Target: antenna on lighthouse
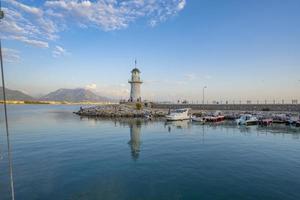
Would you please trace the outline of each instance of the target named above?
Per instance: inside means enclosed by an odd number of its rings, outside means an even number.
[[[137,65],[137,59],[135,57],[135,69]]]

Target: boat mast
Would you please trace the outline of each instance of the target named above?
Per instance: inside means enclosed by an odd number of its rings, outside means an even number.
[[[13,172],[12,159],[11,147],[10,140],[8,124],[7,108],[6,97],[5,85],[4,72],[3,60],[2,53],[2,49],[1,36],[0,39],[0,58],[1,72],[2,82],[3,98],[4,106],[5,124],[7,140],[8,159],[9,167],[10,186],[11,194],[11,199],[13,200],[15,199],[14,190]],[[0,24],[4,17],[4,13],[1,8],[1,0],[0,1]]]

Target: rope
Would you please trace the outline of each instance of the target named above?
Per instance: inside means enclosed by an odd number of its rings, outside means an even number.
[[[11,199],[14,200],[15,200],[14,190],[13,173],[12,157],[10,140],[9,131],[7,110],[6,97],[5,87],[4,74],[4,70],[2,52],[2,48],[1,37],[0,39],[0,60],[1,68],[2,82],[3,98],[4,106],[5,124],[7,140],[8,159],[9,167],[10,186],[11,194]],[[0,23],[2,18],[3,17],[3,13],[1,9],[1,0],[0,1],[0,16]]]

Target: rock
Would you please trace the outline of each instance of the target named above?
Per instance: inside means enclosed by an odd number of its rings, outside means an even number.
[[[134,106],[127,105],[125,104],[121,104],[119,105],[106,105],[89,107],[83,108],[81,107],[79,111],[75,112],[75,114],[82,116],[100,117],[107,118],[146,118],[150,113],[152,117],[164,117],[167,113],[160,110],[153,110],[150,108],[145,108],[141,110],[137,110]]]

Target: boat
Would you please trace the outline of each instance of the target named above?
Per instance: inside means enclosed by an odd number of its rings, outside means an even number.
[[[273,123],[273,119],[271,118],[265,118],[267,119],[263,119],[259,120],[259,124],[265,126],[271,125]]]
[[[241,117],[240,118],[236,120],[236,123],[239,125],[245,125],[247,126],[252,125],[256,125],[258,124],[258,120],[257,117],[253,116],[249,114],[244,114],[246,115],[241,115]]]
[[[203,117],[198,117],[194,115],[191,117],[192,122],[193,121],[194,122],[199,122],[204,123],[205,121]]]
[[[300,126],[300,119],[296,117],[291,117],[286,121],[286,125],[290,125],[298,127]]]
[[[222,113],[220,111],[216,111],[212,116],[207,116],[203,118],[205,120],[203,121],[210,122],[219,122],[224,120],[225,118],[224,114],[223,116]]]
[[[278,124],[287,124],[290,118],[288,115],[284,114],[275,114],[273,117],[273,123]]]
[[[167,121],[176,121],[185,120],[189,120],[190,118],[189,114],[188,114],[190,109],[189,108],[185,108],[183,109],[177,109],[170,111],[171,112],[167,115],[166,116]]]

